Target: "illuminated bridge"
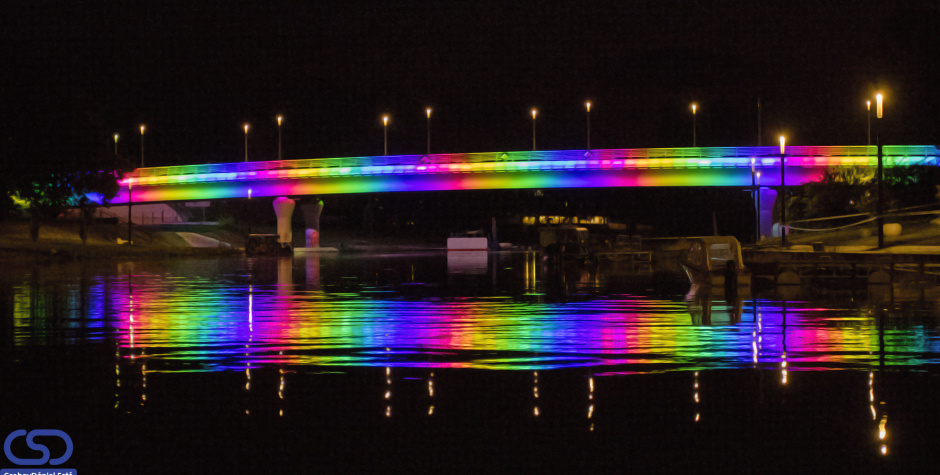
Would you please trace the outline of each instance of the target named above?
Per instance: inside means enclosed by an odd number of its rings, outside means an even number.
[[[135,170],[122,177],[120,192],[111,203],[142,203],[256,197],[416,191],[546,188],[714,186],[751,187],[753,178],[760,187],[780,186],[780,151],[778,146],[740,147],[576,150],[410,155],[244,162],[145,168]],[[877,146],[787,146],[785,152],[785,185],[792,186],[816,180],[830,167],[875,167],[877,162]],[[937,146],[897,145],[883,147],[883,162],[886,167],[923,164],[937,165],[939,152]]]

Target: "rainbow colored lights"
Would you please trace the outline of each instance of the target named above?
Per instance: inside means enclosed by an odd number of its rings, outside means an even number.
[[[90,298],[84,311],[77,301],[67,306],[71,314],[58,316],[55,321],[69,322],[71,332],[115,340],[126,357],[148,356],[153,370],[174,371],[237,369],[265,364],[358,366],[463,367],[494,369],[528,369],[590,366],[628,368],[631,372],[746,367],[753,365],[776,365],[786,360],[792,370],[861,367],[877,362],[883,351],[887,365],[918,365],[937,362],[940,346],[935,329],[918,325],[881,334],[875,318],[864,309],[820,309],[792,301],[786,307],[771,301],[746,302],[734,308],[723,302],[710,302],[710,326],[696,319],[700,303],[625,295],[561,304],[520,301],[507,297],[420,301],[370,297],[356,293],[327,293],[289,284],[250,285],[216,277],[188,277],[140,272],[130,275],[97,278],[86,289]],[[26,284],[13,287],[14,344],[29,345],[48,340],[53,331],[44,298]]]
[[[776,146],[742,147],[530,151],[336,158],[212,164],[137,169],[123,177],[121,191],[112,203],[127,203],[129,186],[132,203],[248,197],[249,189],[254,197],[291,195],[483,189],[662,186],[751,186],[751,171],[762,172],[759,184],[763,186],[779,186],[780,155]],[[791,146],[786,149],[787,185],[795,185],[818,179],[826,168],[844,166],[874,166],[877,161],[877,146]],[[917,164],[937,164],[940,151],[934,146],[883,146],[884,164],[889,167]]]

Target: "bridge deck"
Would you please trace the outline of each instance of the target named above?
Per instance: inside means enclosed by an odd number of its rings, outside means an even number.
[[[209,199],[253,196],[272,196],[290,194],[350,193],[419,190],[531,188],[615,186],[751,186],[751,170],[764,175],[759,184],[766,186],[779,186],[780,153],[777,146],[760,147],[716,147],[534,151],[357,157],[225,163],[146,168],[136,169],[121,179],[122,190],[113,202],[123,203],[128,201],[128,186],[132,187],[133,202]],[[795,185],[818,178],[828,167],[873,166],[877,163],[877,146],[791,146],[786,148],[787,185]],[[883,146],[883,162],[887,167],[920,164],[937,164],[940,153],[936,146]]]

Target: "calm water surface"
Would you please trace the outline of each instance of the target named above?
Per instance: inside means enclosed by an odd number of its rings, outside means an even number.
[[[940,333],[940,287],[915,283],[884,287],[782,288],[732,296],[689,288],[683,277],[612,261],[593,266],[547,267],[536,254],[315,255],[273,258],[74,263],[7,263],[0,281],[2,309],[0,431],[4,437],[15,429],[53,428],[68,432],[76,448],[65,466],[87,473],[391,471],[404,468],[420,471],[639,470],[713,472],[933,470],[940,457]],[[36,456],[20,437],[10,448],[21,457]]]

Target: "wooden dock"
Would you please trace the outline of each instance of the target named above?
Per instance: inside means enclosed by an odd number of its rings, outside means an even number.
[[[921,283],[940,282],[940,252],[896,252],[903,249],[853,252],[843,252],[819,250],[744,249],[743,254],[744,262],[756,278],[768,279],[777,284],[801,284],[809,282],[823,283],[830,282],[845,282],[874,285],[901,282]]]

